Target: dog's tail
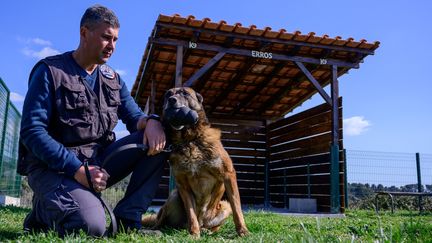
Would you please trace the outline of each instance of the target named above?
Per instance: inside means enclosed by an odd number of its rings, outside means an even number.
[[[143,227],[148,228],[152,228],[156,226],[157,222],[157,214],[152,214],[148,215],[144,215],[142,218],[141,223]]]

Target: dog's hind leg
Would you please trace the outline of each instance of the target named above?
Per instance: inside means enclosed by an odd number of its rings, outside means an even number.
[[[213,232],[214,232],[218,231],[220,227],[230,215],[231,215],[232,211],[230,204],[226,201],[220,201],[219,205],[218,205],[216,210],[217,210],[215,217],[210,220],[204,224],[204,227],[211,230]]]

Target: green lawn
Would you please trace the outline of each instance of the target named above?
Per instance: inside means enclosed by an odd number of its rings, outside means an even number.
[[[270,213],[256,211],[245,213],[245,219],[251,234],[243,238],[237,237],[231,218],[219,232],[211,235],[204,231],[199,240],[193,240],[185,230],[165,230],[162,237],[150,236],[144,236],[137,233],[125,234],[118,234],[115,238],[103,239],[95,239],[82,235],[68,236],[65,240],[69,242],[101,241],[118,242],[153,242],[157,241],[168,242],[353,242],[432,242],[432,214],[429,213],[419,216],[418,212],[398,211],[393,215],[389,212],[382,212],[378,215],[372,211],[348,211],[345,218],[326,218],[304,217],[286,216]],[[31,242],[58,242],[62,240],[53,233],[30,235],[21,235],[22,221],[29,210],[15,207],[0,207],[0,242],[10,241]]]

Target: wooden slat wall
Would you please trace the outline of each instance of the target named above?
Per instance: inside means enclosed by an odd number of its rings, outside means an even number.
[[[318,211],[323,212],[330,212],[330,156],[331,134],[331,108],[328,104],[323,104],[287,118],[276,121],[268,126],[269,166],[269,190],[270,204],[275,207],[289,207],[288,202],[290,198],[308,198],[308,177],[307,168],[309,163],[309,174],[311,198],[317,198]],[[339,144],[340,151],[339,155],[340,159],[339,166],[341,210],[344,211],[343,155],[342,130],[342,97],[339,100],[339,126],[340,128],[339,133],[340,137]]]
[[[236,170],[238,183],[242,204],[264,204],[264,190],[265,186],[264,179],[265,163],[267,154],[266,149],[266,142],[265,125],[264,121],[234,120],[211,118],[212,127],[219,128],[222,132],[222,143],[233,161]]]

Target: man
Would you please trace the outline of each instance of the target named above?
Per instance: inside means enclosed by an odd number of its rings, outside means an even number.
[[[157,116],[146,116],[139,108],[131,96],[125,84],[116,72],[105,64],[114,52],[120,26],[117,18],[111,10],[98,4],[87,9],[80,22],[80,43],[76,50],[41,60],[34,67],[29,78],[29,89],[24,103],[21,127],[19,172],[28,176],[29,185],[34,192],[33,207],[24,222],[24,230],[54,230],[61,235],[82,230],[93,236],[103,236],[106,230],[105,212],[101,203],[92,191],[91,184],[96,192],[101,192],[132,173],[125,195],[115,208],[114,213],[121,227],[128,229],[140,229],[141,216],[147,209],[157,189],[162,173],[163,165],[167,158],[167,153],[160,153],[165,145],[165,134]],[[143,155],[139,152],[122,155],[122,161],[110,161],[101,169],[102,161],[112,152],[124,144],[143,143],[149,145],[148,153]],[[132,134],[116,141],[113,130],[120,118]],[[89,163],[88,169],[91,183],[87,180],[84,163]]]

